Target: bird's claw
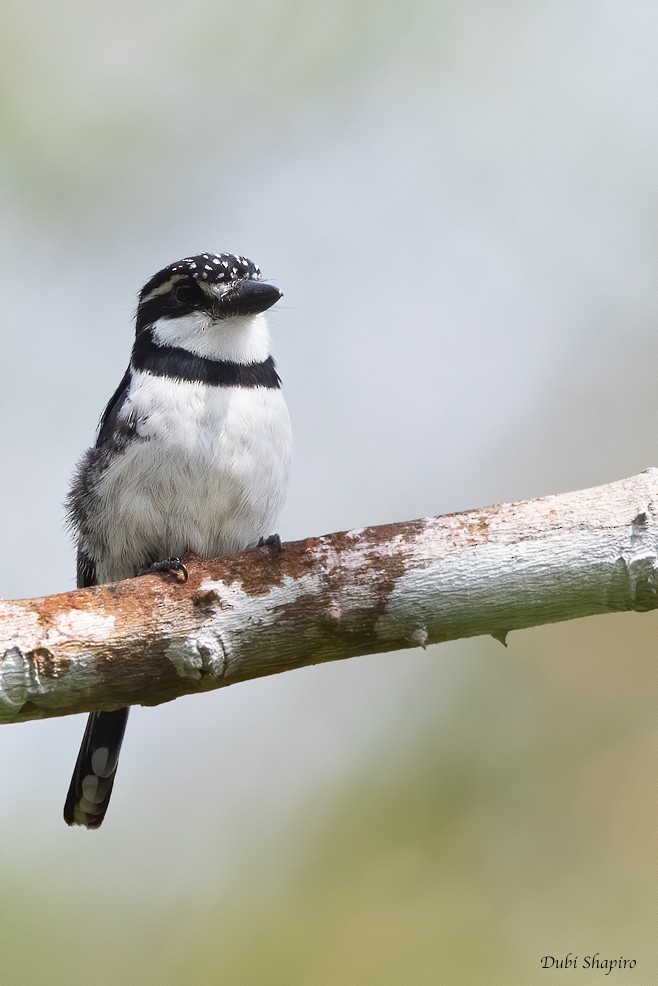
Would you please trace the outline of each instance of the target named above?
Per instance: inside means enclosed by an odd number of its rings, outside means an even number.
[[[170,557],[155,562],[139,569],[137,574],[142,575],[166,572],[181,572],[183,575],[183,582],[187,582],[189,578],[189,572],[187,566],[177,557]]]
[[[282,542],[279,534],[275,533],[266,537],[260,537],[258,543],[258,547],[273,547],[277,552],[282,550]]]

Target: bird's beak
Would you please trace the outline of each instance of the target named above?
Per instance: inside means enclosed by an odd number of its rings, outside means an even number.
[[[273,284],[253,279],[243,278],[230,285],[218,298],[213,307],[213,313],[215,317],[222,318],[239,315],[246,315],[259,313],[268,309],[276,303],[282,296],[280,289]]]

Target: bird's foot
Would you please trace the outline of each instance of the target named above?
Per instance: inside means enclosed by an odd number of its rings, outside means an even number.
[[[187,566],[177,557],[169,557],[162,560],[156,561],[149,565],[140,568],[137,573],[138,576],[164,572],[181,572],[183,576],[183,582],[187,582],[189,577],[189,572]]]
[[[282,544],[280,535],[277,533],[265,537],[261,537],[258,542],[258,547],[273,547],[277,553],[282,550]]]

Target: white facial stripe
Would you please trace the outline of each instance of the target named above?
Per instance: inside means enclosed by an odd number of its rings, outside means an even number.
[[[164,295],[171,291],[172,287],[177,283],[183,280],[187,280],[185,274],[173,274],[167,281],[150,291],[148,295],[140,299],[140,304],[147,302],[158,296]]]

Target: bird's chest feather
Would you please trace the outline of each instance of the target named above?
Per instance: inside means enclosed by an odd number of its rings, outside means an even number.
[[[286,494],[291,454],[291,439],[288,413],[280,390],[271,388],[212,387],[202,384],[177,381],[145,374],[136,374],[128,396],[121,409],[119,421],[130,422],[135,432],[105,471],[97,489],[113,531],[111,553],[125,558],[131,554],[131,544],[141,546],[134,554],[179,555],[190,549],[206,557],[241,550],[255,543],[261,535],[272,533]]]

